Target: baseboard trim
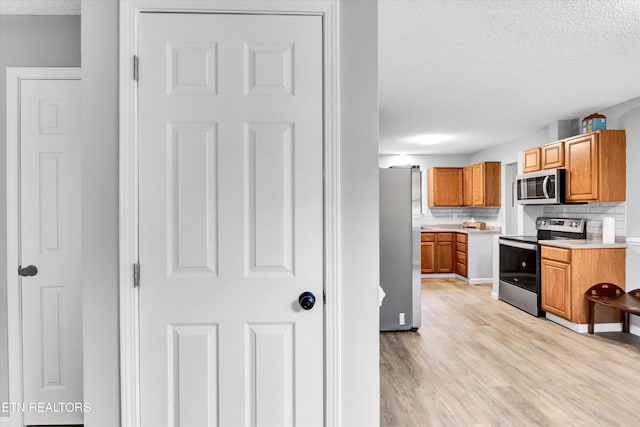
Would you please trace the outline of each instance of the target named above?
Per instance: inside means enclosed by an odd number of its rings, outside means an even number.
[[[482,284],[492,284],[493,280],[493,278],[471,278],[467,281],[471,284],[477,285]]]
[[[546,314],[546,318],[560,325],[579,333],[588,333],[588,324],[577,324],[569,321],[547,312]],[[594,333],[603,332],[622,332],[622,323],[599,323],[594,325]],[[640,331],[640,327],[636,327],[639,333]]]
[[[469,278],[453,273],[432,273],[430,274],[421,274],[421,279],[427,279],[431,278],[435,279],[442,278],[457,278],[466,282],[470,284],[476,285],[481,284],[490,284],[493,282],[493,278]]]
[[[497,292],[492,291],[491,296],[492,299],[495,300],[499,300],[499,296]]]
[[[451,278],[462,277],[452,273],[430,273],[428,274],[421,274],[421,278],[429,279],[430,278],[435,278],[433,279],[440,278]]]

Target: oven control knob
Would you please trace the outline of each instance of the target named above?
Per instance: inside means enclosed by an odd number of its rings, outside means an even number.
[[[572,222],[570,226],[572,227],[576,227],[578,226],[577,222],[573,221],[575,222]]]

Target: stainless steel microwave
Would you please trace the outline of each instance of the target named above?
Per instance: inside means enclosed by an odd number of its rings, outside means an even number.
[[[517,202],[521,204],[560,204],[564,202],[565,176],[565,169],[551,169],[538,172],[528,173],[517,176]]]

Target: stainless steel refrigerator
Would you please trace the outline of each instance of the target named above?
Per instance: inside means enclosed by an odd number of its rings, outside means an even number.
[[[380,331],[407,330],[417,330],[421,324],[421,279],[420,232],[421,196],[421,173],[418,166],[382,168],[379,171],[380,189],[380,270],[381,286],[386,294],[380,306]]]

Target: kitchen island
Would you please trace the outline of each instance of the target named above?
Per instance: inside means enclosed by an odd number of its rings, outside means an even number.
[[[457,277],[473,284],[492,283],[493,248],[494,236],[499,235],[501,231],[500,227],[489,227],[485,230],[465,228],[460,224],[431,224],[422,226],[422,278],[437,277]]]

